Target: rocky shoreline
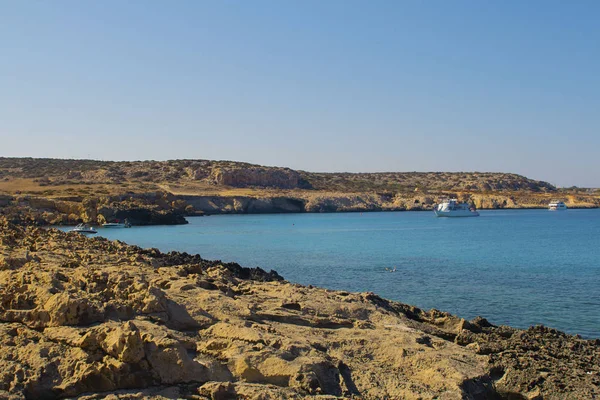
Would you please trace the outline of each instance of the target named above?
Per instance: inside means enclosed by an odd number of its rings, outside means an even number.
[[[288,283],[274,271],[244,268],[237,264],[203,260],[200,256],[142,248],[100,238],[89,238],[56,230],[16,226],[0,216],[0,399],[116,398],[263,399],[340,398],[397,399],[588,399],[600,396],[600,340],[587,340],[540,326],[525,330],[493,325],[481,317],[470,322],[439,310],[424,310],[378,297],[372,293],[350,293]]]
[[[53,198],[49,198],[26,195],[22,196],[0,196],[0,213],[13,224],[43,226],[75,225],[79,223],[86,223],[98,225],[108,222],[122,221],[126,219],[133,225],[168,225],[187,224],[186,216],[203,215],[203,213],[190,209],[186,203],[165,192],[133,194],[97,197],[85,197],[77,196]]]
[[[0,213],[14,224],[43,226],[62,225],[75,225],[79,223],[101,224],[114,221],[127,219],[134,225],[164,225],[187,224],[187,216],[196,216],[226,214],[306,213],[361,212],[396,211],[431,211],[438,198],[432,195],[392,196],[380,194],[298,194],[291,196],[277,195],[265,197],[245,196],[203,196],[177,195],[160,191],[156,192],[96,197],[68,197],[50,198],[31,196],[0,196]],[[461,200],[473,203],[479,209],[527,209],[546,208],[550,198],[533,198],[529,195],[511,196],[470,194],[472,195],[456,195]],[[583,198],[576,198],[566,204],[571,208],[599,208],[600,203]]]

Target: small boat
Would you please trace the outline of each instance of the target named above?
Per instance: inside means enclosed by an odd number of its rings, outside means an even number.
[[[120,223],[105,223],[101,226],[104,228],[124,228],[125,226],[124,224]]]
[[[455,199],[448,199],[439,204],[434,205],[434,212],[437,217],[475,217],[480,215],[475,208],[467,203],[460,203]]]
[[[78,224],[76,227],[71,230],[71,232],[75,232],[85,234],[96,234],[97,232],[94,228],[86,224]]]
[[[553,200],[548,206],[549,210],[554,211],[566,210],[567,208],[566,204],[564,202],[560,201]]]
[[[102,224],[103,228],[129,228],[132,226],[131,225],[127,219],[122,223],[118,222],[119,221],[113,222],[109,222]]]

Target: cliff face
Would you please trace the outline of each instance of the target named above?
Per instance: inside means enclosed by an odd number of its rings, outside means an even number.
[[[97,197],[77,197],[53,199],[28,196],[5,196],[0,199],[0,214],[5,216],[14,223],[40,225],[72,225],[82,222],[96,224],[127,219],[134,225],[166,225],[187,223],[185,217],[212,214],[300,213],[307,212],[349,212],[431,210],[440,197],[449,195],[474,204],[479,209],[546,208],[552,197],[546,196],[532,196],[528,194],[514,194],[510,195],[457,193],[451,194],[393,194],[359,193],[352,194],[338,193],[309,193],[303,192],[286,196],[269,195],[261,197],[257,196],[204,196],[174,195],[163,192],[155,192],[116,196]],[[571,208],[600,207],[600,197],[567,197],[566,205]]]
[[[298,172],[285,168],[248,167],[246,168],[232,168],[228,169],[222,168],[214,168],[210,174],[210,178],[215,184],[220,185],[236,187],[251,187],[255,186],[262,187],[269,187],[283,189],[293,189],[297,188],[310,189],[311,185],[306,181],[302,177]]]
[[[0,398],[50,399],[79,396],[83,399],[98,399],[113,393],[117,398],[274,399],[296,399],[324,395],[372,399],[400,399],[591,398],[600,395],[600,341],[588,341],[540,327],[524,331],[506,327],[494,327],[482,318],[469,322],[436,310],[427,311],[383,299],[371,293],[352,293],[305,287],[283,281],[277,273],[206,260],[183,253],[162,253],[99,238],[91,239],[58,231],[16,227],[0,219]]]
[[[267,196],[261,197],[239,196],[179,196],[195,210],[210,214],[237,213],[276,213],[299,212],[357,212],[380,211],[423,211],[432,210],[434,205],[439,202],[441,197],[456,197],[461,201],[472,203],[479,209],[508,209],[531,208],[546,208],[553,197],[551,195],[537,196],[526,193],[500,194],[444,193],[437,193],[419,194],[414,192],[409,194],[377,193],[337,193],[303,192],[285,196]],[[595,208],[600,207],[600,197],[582,197],[576,198],[569,197],[565,199],[569,208]]]
[[[195,210],[208,214],[253,213],[298,213],[306,211],[305,206],[306,201],[300,198],[288,197],[268,197],[230,196],[181,196],[180,198]]]
[[[185,215],[201,215],[190,208],[186,208],[188,204],[166,193],[152,193],[97,197],[72,197],[52,199],[29,196],[6,196],[6,202],[0,206],[0,214],[16,224],[53,225],[76,224],[82,222],[94,224],[100,224],[128,219],[134,225],[159,225],[186,224]]]

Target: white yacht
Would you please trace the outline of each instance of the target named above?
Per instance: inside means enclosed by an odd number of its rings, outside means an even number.
[[[75,232],[85,234],[96,234],[97,232],[94,228],[86,224],[78,224],[76,227],[71,230],[71,232]]]
[[[549,210],[553,211],[566,210],[567,208],[566,204],[564,202],[560,201],[553,200],[548,206]]]
[[[475,207],[471,206],[467,203],[460,203],[455,199],[448,199],[439,204],[434,205],[434,211],[437,217],[475,217],[480,215],[475,209]]]

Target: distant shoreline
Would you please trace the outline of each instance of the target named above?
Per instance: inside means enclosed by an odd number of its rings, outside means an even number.
[[[402,213],[406,212],[415,213],[419,212],[426,213],[433,213],[433,210],[418,210],[413,209],[409,210],[357,210],[335,211],[313,212],[273,212],[251,213],[237,213],[233,212],[215,213],[208,213],[201,215],[191,215],[185,216],[185,219],[206,217],[213,216],[233,216],[256,215],[292,215],[315,214],[351,214],[374,213],[389,213],[398,212]],[[514,211],[516,212],[530,210],[547,210],[547,207],[523,207],[519,208],[498,208],[494,209],[490,208],[484,209],[477,209],[480,211]],[[568,210],[583,210],[600,209],[600,207],[595,206],[593,207],[572,207]],[[51,226],[47,225],[44,226],[51,227],[55,226],[60,227],[75,226],[79,223],[68,223],[70,224],[55,225]],[[98,224],[89,224],[93,226],[102,226]],[[161,224],[149,225],[147,226],[156,226]],[[161,225],[165,227],[170,225]]]
[[[563,200],[571,209],[600,207],[600,190],[572,188],[560,189],[546,182],[533,180],[516,174],[475,172],[398,172],[376,173],[316,173],[230,161],[192,160],[117,162],[0,157],[0,213],[17,223],[40,225],[73,225],[81,222],[95,224],[127,219],[134,225],[161,225],[184,224],[186,216],[202,215],[403,211],[428,211],[443,197],[455,197],[462,201],[471,203],[478,209],[543,209],[553,200]]]

